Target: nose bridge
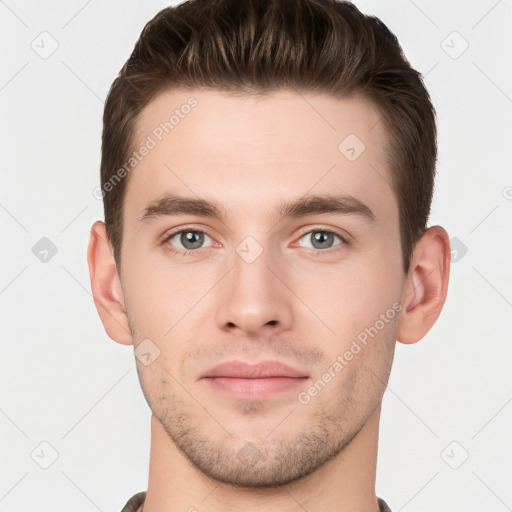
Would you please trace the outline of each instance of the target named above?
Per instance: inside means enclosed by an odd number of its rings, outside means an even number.
[[[232,271],[229,276],[227,286],[223,289],[219,304],[219,313],[218,321],[224,326],[235,326],[245,331],[255,331],[269,325],[289,328],[291,320],[291,311],[286,288],[274,273],[276,268],[281,268],[280,261],[280,256],[272,247],[269,237],[260,236],[260,241],[254,235],[248,235],[236,246],[231,259]]]
[[[236,295],[240,299],[248,303],[266,299],[267,304],[277,292],[273,276],[268,267],[273,267],[276,263],[277,255],[273,253],[270,241],[267,236],[264,240],[262,235],[257,238],[252,235],[248,235],[241,241],[235,249],[235,254],[233,258],[232,293]]]

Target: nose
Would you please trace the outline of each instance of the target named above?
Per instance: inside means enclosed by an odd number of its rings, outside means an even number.
[[[237,254],[232,258],[233,268],[224,281],[218,296],[217,321],[222,331],[249,336],[255,336],[269,334],[274,334],[291,329],[292,325],[292,308],[293,292],[285,285],[286,279],[285,272],[276,255],[272,255],[269,249],[264,251],[253,261]]]

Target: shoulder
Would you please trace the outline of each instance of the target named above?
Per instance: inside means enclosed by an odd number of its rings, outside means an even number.
[[[378,500],[379,508],[380,512],[391,512],[391,510],[387,504],[382,498],[378,498]]]
[[[129,499],[126,503],[121,512],[137,512],[139,508],[144,502],[146,494],[145,490],[136,494]]]

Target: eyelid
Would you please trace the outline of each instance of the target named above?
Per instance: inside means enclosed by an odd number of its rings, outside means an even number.
[[[174,229],[172,229],[161,236],[160,243],[164,244],[172,238],[178,234],[185,232],[199,232],[204,234],[210,238],[213,242],[218,243],[214,237],[209,234],[207,230],[203,228],[199,228],[192,226],[184,226]],[[208,247],[202,247],[197,249],[185,249],[177,248],[178,251],[187,251],[198,252]]]
[[[299,235],[292,244],[292,247],[296,245],[305,235],[315,232],[324,232],[333,234],[341,239],[342,243],[336,245],[327,249],[304,248],[317,252],[328,252],[342,246],[350,246],[352,243],[350,235],[346,234],[342,234],[337,230],[333,228],[320,225],[315,226],[310,226]],[[189,231],[200,232],[208,236],[211,240],[217,244],[219,243],[206,229],[193,226],[189,226],[185,225],[167,232],[161,237],[160,241],[161,245],[166,243],[177,234]],[[181,252],[185,254],[184,252],[195,253],[213,246],[208,246],[195,249],[186,249],[174,248],[175,252]]]
[[[337,230],[331,227],[328,227],[319,225],[317,226],[309,227],[298,236],[293,244],[294,246],[301,239],[306,235],[313,232],[322,232],[331,233],[339,237],[342,241],[342,243],[327,249],[322,250],[320,249],[312,249],[316,251],[326,252],[339,246],[343,245],[348,246],[352,244],[350,235],[346,234],[342,234]]]

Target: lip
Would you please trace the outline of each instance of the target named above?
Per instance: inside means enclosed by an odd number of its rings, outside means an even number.
[[[298,370],[277,361],[266,361],[255,364],[249,364],[238,361],[230,361],[216,366],[204,374],[201,378],[211,389],[240,399],[262,400],[274,394],[291,391],[308,379],[308,376]]]
[[[304,378],[309,376],[293,368],[278,361],[265,361],[255,364],[250,364],[239,361],[229,361],[218,365],[207,371],[201,378],[222,377],[232,378],[259,379],[280,377],[297,378]]]

